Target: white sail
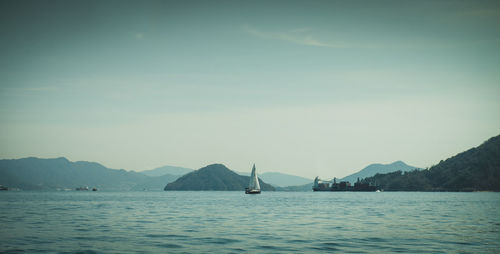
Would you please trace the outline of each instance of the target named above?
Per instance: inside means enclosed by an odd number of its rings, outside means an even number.
[[[257,175],[255,165],[254,163],[252,170],[249,183],[248,189],[253,190],[260,190],[260,186]]]

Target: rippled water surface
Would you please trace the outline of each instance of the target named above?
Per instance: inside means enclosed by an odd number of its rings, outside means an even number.
[[[260,252],[273,253],[308,252],[371,253],[375,252],[442,253],[500,253],[500,193],[440,193],[394,192],[368,193],[340,192],[321,193],[305,192],[300,193],[266,192],[259,195],[246,195],[241,192],[20,192],[0,192],[0,252],[15,253],[58,253],[139,253],[178,252],[182,253],[225,252]]]

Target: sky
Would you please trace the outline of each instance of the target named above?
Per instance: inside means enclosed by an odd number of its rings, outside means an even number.
[[[250,171],[254,162],[259,172],[279,172],[311,178],[318,176],[325,178],[342,177],[355,172],[372,163],[389,163],[399,160],[424,169],[500,134],[500,1],[159,1],[0,1],[0,158],[11,159],[33,156],[44,158],[65,157],[73,161],[95,161],[111,168],[141,171],[167,165],[197,169],[212,163],[222,163],[236,171]]]

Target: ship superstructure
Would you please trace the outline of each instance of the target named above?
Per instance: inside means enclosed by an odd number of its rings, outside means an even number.
[[[358,179],[356,183],[355,183],[353,187],[350,182],[346,181],[340,181],[338,184],[336,178],[334,178],[330,180],[323,180],[318,177],[316,177],[314,181],[313,188],[312,186],[313,191],[376,191],[377,187],[361,181]]]

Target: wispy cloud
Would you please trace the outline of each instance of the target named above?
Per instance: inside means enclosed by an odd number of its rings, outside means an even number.
[[[256,37],[274,40],[278,40],[296,44],[316,47],[354,49],[352,48],[361,49],[414,49],[439,48],[477,47],[487,45],[498,44],[500,39],[484,39],[450,40],[444,40],[437,37],[430,37],[416,36],[410,39],[399,38],[396,36],[387,36],[387,39],[380,40],[366,40],[362,42],[358,40],[346,39],[341,41],[330,41],[317,39],[313,34],[316,30],[312,28],[298,28],[282,32],[273,32],[260,30],[250,26],[243,26],[244,32]],[[462,15],[478,17],[497,17],[500,13],[496,10],[481,10],[479,11],[472,11]]]
[[[302,45],[318,47],[341,48],[346,48],[346,45],[323,41],[315,38],[308,33],[314,29],[308,28],[299,28],[286,32],[271,32],[263,31],[247,26],[243,27],[245,32],[252,35],[257,37],[271,39],[276,40],[280,40],[288,42]]]

